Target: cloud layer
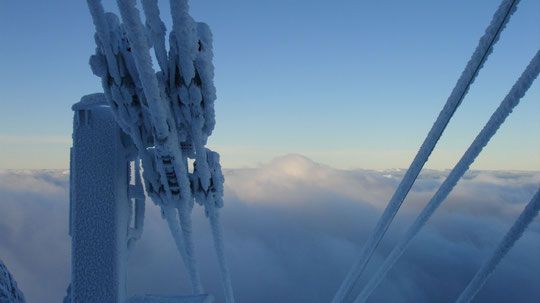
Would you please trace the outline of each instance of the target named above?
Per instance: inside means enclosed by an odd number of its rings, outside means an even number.
[[[226,205],[222,213],[228,255],[237,302],[329,302],[403,175],[403,170],[371,171],[344,171],[321,165],[299,155],[287,155],[252,169],[226,170]],[[453,302],[538,188],[540,177],[539,172],[497,172],[475,171],[466,175],[371,298],[371,302]],[[1,171],[0,176],[0,256],[11,271],[29,302],[60,302],[70,279],[70,239],[67,233],[68,177],[64,171]],[[130,259],[128,292],[172,294],[189,292],[189,283],[165,223],[156,207],[149,203],[143,237],[137,244]],[[523,237],[503,261],[478,296],[477,302],[538,302],[540,298],[540,257],[540,223],[538,217]],[[374,270],[445,178],[447,171],[423,171],[368,267],[366,277]],[[206,290],[216,295],[218,303],[222,300],[218,273],[207,220],[199,207],[195,209],[194,218],[198,262]]]

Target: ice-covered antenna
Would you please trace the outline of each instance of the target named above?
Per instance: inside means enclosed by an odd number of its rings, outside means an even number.
[[[119,126],[131,139],[142,164],[143,178],[146,192],[161,209],[189,275],[194,294],[203,293],[194,255],[191,214],[195,201],[204,207],[210,222],[224,288],[226,303],[234,302],[228,267],[225,261],[223,239],[219,221],[219,210],[223,205],[223,187],[224,179],[219,162],[219,155],[205,147],[208,138],[212,132],[215,124],[214,103],[216,96],[213,80],[212,49],[212,36],[207,24],[195,22],[189,14],[187,0],[171,0],[170,5],[173,23],[169,39],[170,48],[168,54],[165,47],[166,27],[162,21],[156,0],[143,0],[142,5],[146,21],[146,27],[142,22],[135,0],[117,0],[122,22],[115,14],[105,12],[100,0],[86,0],[96,28],[96,52],[89,60],[94,73],[101,78],[106,99]],[[152,47],[160,70],[156,72],[153,66],[150,51]],[[191,173],[188,167],[188,159],[195,159]],[[141,218],[136,217],[137,223],[142,225]],[[139,236],[135,228],[134,239]]]

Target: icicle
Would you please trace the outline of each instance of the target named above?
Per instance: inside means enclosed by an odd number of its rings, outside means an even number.
[[[455,86],[445,105],[428,134],[425,140],[376,225],[363,247],[359,257],[354,264],[332,300],[332,303],[339,303],[344,302],[349,293],[357,282],[371,257],[392,221],[425,163],[454,113],[464,98],[470,86],[492,50],[502,31],[515,10],[519,0],[503,0],[485,33]]]
[[[185,248],[186,252],[187,264],[190,274],[193,285],[193,291],[195,294],[199,294],[203,293],[202,285],[200,280],[200,276],[196,266],[196,260],[194,252],[193,234],[192,229],[191,213],[191,209],[185,209],[179,208],[178,211],[180,218],[180,223],[184,239]]]
[[[186,268],[188,268],[188,275],[190,276],[190,280],[192,284],[193,289],[195,289],[195,283],[194,275],[189,269],[189,262],[186,251],[185,247],[184,238],[180,229],[180,226],[177,217],[175,208],[170,205],[165,205],[161,208],[163,216],[167,222],[170,231],[178,251]]]
[[[455,303],[466,303],[471,302],[477,293],[482,287],[496,267],[521,236],[528,226],[538,214],[540,210],[540,188],[528,204],[497,247],[489,259],[482,266],[461,294]]]
[[[216,207],[213,202],[208,204],[206,208],[212,231],[213,239],[220,270],[222,280],[222,284],[224,291],[225,299],[227,303],[235,303],[232,285],[230,276],[230,272],[226,261],[224,245],[221,226],[219,218],[219,211]]]
[[[540,49],[535,56],[486,124],[462,157],[439,188],[427,205],[418,216],[413,224],[407,231],[405,235],[396,246],[376,273],[371,279],[354,302],[357,303],[364,302],[372,292],[384,278],[386,274],[393,266],[406,249],[411,241],[422,228],[436,210],[445,199],[479,154],[513,110],[519,103],[540,72]]]
[[[206,190],[202,189],[200,182],[197,182],[197,171],[201,169],[198,163],[194,170],[195,183],[194,190],[197,201],[205,207],[205,212],[209,220],[211,226],[215,249],[220,269],[225,298],[227,303],[234,303],[234,298],[229,269],[226,260],[222,232],[219,217],[219,208],[223,206],[223,187],[224,179],[219,161],[219,154],[209,149],[205,148],[208,172],[211,180],[211,187]]]

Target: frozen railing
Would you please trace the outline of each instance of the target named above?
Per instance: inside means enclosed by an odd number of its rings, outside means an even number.
[[[490,54],[502,31],[517,8],[519,0],[504,0],[496,11],[490,24],[486,30],[460,78],[417,154],[372,232],[365,243],[358,258],[338,290],[332,302],[337,303],[352,301],[356,303],[364,302],[383,279],[405,250],[412,239],[421,229],[427,221],[448,195],[479,154],[524,95],[538,75],[540,68],[540,50],[535,56],[477,137],[430,201],[379,269],[356,296],[353,291],[379,243],[387,230],[405,198],[452,116],[464,98],[477,75]],[[538,193],[529,204],[490,260],[479,272],[461,296],[458,302],[469,302],[482,285],[489,274],[512,245],[521,235],[524,230],[538,212],[540,206]]]

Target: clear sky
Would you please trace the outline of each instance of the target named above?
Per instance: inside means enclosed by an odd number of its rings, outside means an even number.
[[[500,1],[400,1],[238,0],[220,1],[200,0],[191,2],[191,12],[195,19],[209,24],[213,32],[218,99],[216,103],[217,125],[208,145],[220,153],[225,167],[252,166],[286,153],[298,153],[335,167],[376,169],[408,167],[466,64]],[[71,138],[71,107],[82,95],[102,91],[99,79],[89,70],[88,59],[95,49],[93,35],[94,29],[84,0],[30,1],[2,0],[0,6],[0,168],[67,168]],[[426,167],[439,169],[452,168],[540,47],[540,0],[523,0],[468,95],[450,123]],[[477,160],[473,169],[494,169],[540,170],[540,80],[537,80],[520,104]],[[162,17],[170,29],[167,1],[161,1]],[[105,1],[106,10],[115,10],[114,1]]]

